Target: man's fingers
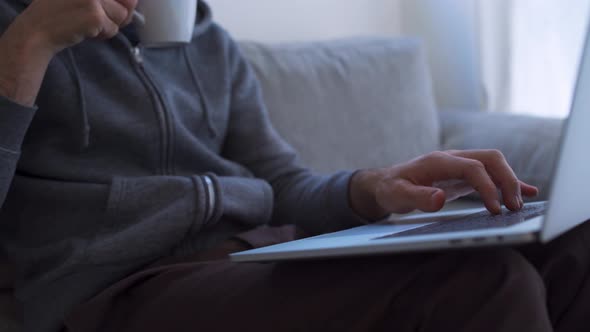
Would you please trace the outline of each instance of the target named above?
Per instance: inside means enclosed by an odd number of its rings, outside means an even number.
[[[418,167],[410,167],[408,172],[404,177],[411,179],[413,183],[427,185],[431,185],[438,181],[444,181],[453,179],[464,180],[476,190],[480,193],[486,207],[491,212],[497,214],[502,213],[496,186],[488,173],[484,164],[478,160],[465,158],[442,152],[435,152],[411,162],[418,165]]]
[[[134,18],[133,13],[138,3],[138,0],[115,0],[118,2],[124,7],[127,8],[128,12],[128,16],[127,17],[120,26],[124,27],[125,26],[132,22]]]
[[[123,6],[129,10],[129,11],[133,11],[136,7],[138,3],[139,0],[115,0],[118,2]]]
[[[444,198],[455,198],[470,192],[466,189],[459,187],[463,184],[459,182],[454,187],[449,180],[462,180],[472,188],[479,193],[487,209],[494,214],[501,213],[502,206],[499,198],[498,187],[501,191],[505,205],[510,209],[516,211],[521,209],[524,204],[522,196],[533,196],[538,194],[538,189],[518,180],[514,172],[500,151],[494,150],[483,150],[479,151],[459,151],[437,152],[418,158],[406,164],[395,167],[397,175],[392,181],[395,194],[390,197],[409,197],[402,201],[405,212],[409,212],[415,208],[419,208],[424,211],[431,211],[439,206],[425,205],[417,206],[421,204],[435,204],[427,200],[419,200],[419,197],[426,197],[417,193],[416,190],[445,185],[440,192],[440,196]],[[416,200],[420,202],[413,205],[407,200]],[[400,183],[399,179],[405,179],[408,183]],[[427,187],[420,187],[416,185],[421,185]],[[414,188],[409,187],[410,183]]]
[[[539,193],[539,189],[536,187],[525,183],[521,181],[520,180],[520,184],[522,195],[529,197],[533,197],[538,195]]]
[[[408,213],[417,209],[426,212],[436,212],[443,208],[446,200],[445,194],[443,190],[436,188],[416,185],[409,181],[401,178],[398,178],[384,181],[377,189],[377,197],[379,205],[384,208],[393,213]]]
[[[523,203],[520,182],[506,160],[503,154],[497,150],[478,150],[474,151],[454,151],[448,152],[453,155],[476,160],[482,162],[487,170],[496,186],[501,190],[504,203],[508,208],[514,211],[521,210]]]
[[[461,177],[467,181],[481,196],[487,209],[494,214],[501,214],[501,206],[500,204],[496,186],[487,171],[484,164],[476,160],[458,157],[454,157],[458,160],[455,161],[456,165],[462,172]]]
[[[103,0],[102,5],[105,12],[110,21],[118,27],[122,25],[129,17],[132,13],[130,10],[118,1],[114,0]]]
[[[106,18],[104,24],[103,22],[103,27],[101,31],[96,38],[101,39],[109,39],[113,37],[117,34],[119,30],[119,26],[110,20]]]

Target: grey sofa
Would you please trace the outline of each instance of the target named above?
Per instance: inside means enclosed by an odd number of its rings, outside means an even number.
[[[562,121],[484,112],[477,110],[455,111],[438,111],[434,102],[430,76],[420,43],[409,39],[354,39],[331,42],[269,45],[246,42],[241,44],[244,54],[250,61],[262,84],[264,96],[274,125],[299,151],[303,160],[312,168],[323,173],[336,170],[388,166],[435,150],[485,148],[496,148],[502,150],[520,177],[546,191],[552,161],[555,157]],[[0,257],[0,332],[16,332],[19,325],[13,309],[8,266]]]
[[[492,113],[479,110],[438,110],[434,101],[431,80],[421,44],[413,39],[381,39],[355,39],[316,43],[302,43],[279,45],[267,45],[255,43],[242,43],[242,50],[251,63],[262,84],[266,103],[274,124],[282,134],[299,152],[306,164],[320,172],[329,172],[342,169],[388,166],[435,150],[493,148],[502,150],[518,175],[524,180],[539,186],[544,197],[563,122],[562,120],[513,115],[499,112]]]

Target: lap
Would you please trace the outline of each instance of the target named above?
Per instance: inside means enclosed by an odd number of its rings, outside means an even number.
[[[478,251],[447,254],[430,254],[271,264],[235,264],[225,261],[179,264],[155,268],[135,275],[119,283],[80,308],[69,320],[71,331],[193,331],[197,329],[207,331],[233,331],[246,326],[259,331],[366,331],[385,330],[386,325],[399,331],[414,331],[418,322],[427,321],[427,312],[439,310],[447,305],[445,316],[472,317],[474,309],[487,302],[503,284],[512,282],[503,279],[509,268],[520,264],[518,256],[508,251]],[[530,309],[529,303],[521,302],[518,307]],[[448,330],[460,331],[456,325],[449,325]],[[523,273],[517,275],[531,275],[529,269]],[[459,323],[458,318],[446,323]],[[425,329],[423,331],[436,331],[440,329]]]
[[[424,318],[424,306],[447,302],[457,315],[470,315],[466,310],[488,300],[501,285],[500,276],[507,271],[529,279],[533,288],[541,284],[541,275],[547,279],[556,272],[549,267],[565,253],[581,251],[580,246],[587,247],[586,234],[590,234],[590,226],[584,226],[547,246],[528,246],[517,249],[491,249],[319,261],[266,264],[233,264],[226,260],[202,261],[202,257],[183,263],[173,262],[138,273],[116,284],[76,310],[68,321],[71,331],[192,331],[196,328],[208,331],[230,331],[246,326],[258,326],[257,330],[296,331],[309,331],[374,330],[379,322],[383,322],[383,311],[393,310],[390,317],[410,324]],[[415,326],[404,329],[401,322],[398,331],[414,330]],[[527,307],[528,303],[512,304],[516,307]],[[237,242],[227,250],[237,250]]]
[[[548,300],[547,305],[550,316],[557,331],[578,331],[577,325],[586,320],[590,312],[590,222],[587,222],[547,244],[534,244],[516,248],[527,260],[533,264],[544,281]]]

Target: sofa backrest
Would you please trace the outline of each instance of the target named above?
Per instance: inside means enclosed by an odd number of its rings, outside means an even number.
[[[273,123],[286,140],[296,148],[306,165],[319,172],[389,166],[437,149],[440,145],[439,124],[426,60],[420,43],[410,39],[372,38],[357,38],[345,40],[311,43],[296,43],[269,45],[251,42],[241,42],[242,51],[251,64],[261,83],[265,101]]]

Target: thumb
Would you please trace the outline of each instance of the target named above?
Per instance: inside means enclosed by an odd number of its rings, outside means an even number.
[[[417,209],[426,212],[436,212],[443,208],[446,200],[446,195],[444,191],[438,188],[416,185],[409,181],[404,179],[393,179],[382,182],[377,189],[377,201],[383,208],[393,213],[408,213]]]

